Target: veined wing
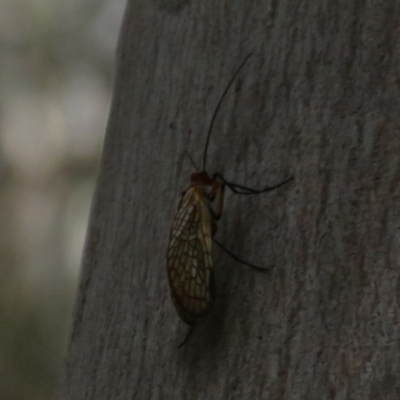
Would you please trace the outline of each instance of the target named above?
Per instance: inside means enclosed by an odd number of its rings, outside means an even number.
[[[182,320],[191,326],[197,317],[206,313],[213,300],[212,286],[211,229],[211,217],[203,196],[195,187],[190,187],[183,196],[178,205],[171,232],[167,258],[168,274],[172,297],[176,308]]]

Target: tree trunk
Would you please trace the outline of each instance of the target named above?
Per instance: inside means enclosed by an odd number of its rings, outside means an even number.
[[[91,216],[70,344],[61,389],[63,399],[145,399],[400,399],[399,292],[400,228],[400,40],[400,3],[396,1],[329,0],[293,1],[246,1],[130,0],[120,36],[114,94]],[[275,265],[270,273],[260,273],[234,261],[217,246],[213,252],[217,298],[211,312],[199,320],[185,347],[177,349],[189,329],[179,318],[170,299],[166,267],[166,253],[176,201],[188,185],[193,166],[184,154],[186,150],[200,166],[207,132],[214,109],[233,72],[249,53],[254,53],[240,73],[220,109],[210,141],[207,165],[208,173],[220,172],[229,180],[255,187],[276,183],[293,174],[296,180],[268,194],[241,197],[227,192],[225,210],[215,237],[242,258],[264,266]]]

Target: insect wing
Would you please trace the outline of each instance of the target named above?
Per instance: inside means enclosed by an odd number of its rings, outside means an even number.
[[[204,198],[195,187],[190,187],[184,194],[177,207],[175,218],[171,232],[167,258],[168,274],[172,297],[176,308],[182,320],[190,325],[194,324],[195,318],[205,314],[212,302],[212,281],[211,270],[212,266],[211,251],[211,217]]]

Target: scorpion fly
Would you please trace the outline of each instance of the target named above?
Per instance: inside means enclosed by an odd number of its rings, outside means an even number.
[[[270,270],[247,262],[240,259],[212,237],[217,229],[216,223],[221,217],[223,212],[225,187],[229,188],[233,193],[247,195],[264,193],[276,189],[293,179],[292,177],[278,184],[258,190],[227,181],[221,174],[215,173],[211,176],[206,172],[207,151],[214,122],[224,98],[238,74],[251,55],[250,53],[244,60],[234,74],[224,91],[213,114],[206,139],[202,171],[191,173],[191,185],[182,195],[178,203],[170,237],[167,255],[167,267],[172,299],[179,316],[184,322],[192,327],[198,317],[204,316],[209,310],[214,298],[212,259],[212,240],[237,261],[259,270]],[[211,205],[216,200],[217,206],[215,211]],[[185,340],[179,347],[183,346],[190,334],[190,330]]]

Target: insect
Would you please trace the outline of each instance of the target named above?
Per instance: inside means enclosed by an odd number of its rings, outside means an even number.
[[[171,231],[167,255],[167,267],[172,299],[180,318],[191,327],[199,317],[203,316],[209,311],[214,299],[214,292],[212,262],[212,240],[237,261],[259,270],[268,270],[240,259],[213,238],[217,228],[216,222],[221,218],[223,212],[225,187],[229,188],[235,194],[247,195],[264,193],[275,189],[289,182],[293,177],[273,186],[267,186],[260,190],[254,189],[228,181],[220,174],[214,173],[211,177],[206,171],[207,152],[214,122],[224,98],[238,74],[251,55],[250,53],[238,68],[226,87],[213,114],[208,131],[203,158],[203,170],[191,174],[191,185],[182,195],[179,201]],[[217,204],[216,210],[211,206],[215,200]],[[185,340],[179,347],[183,346],[190,334],[190,330]]]

